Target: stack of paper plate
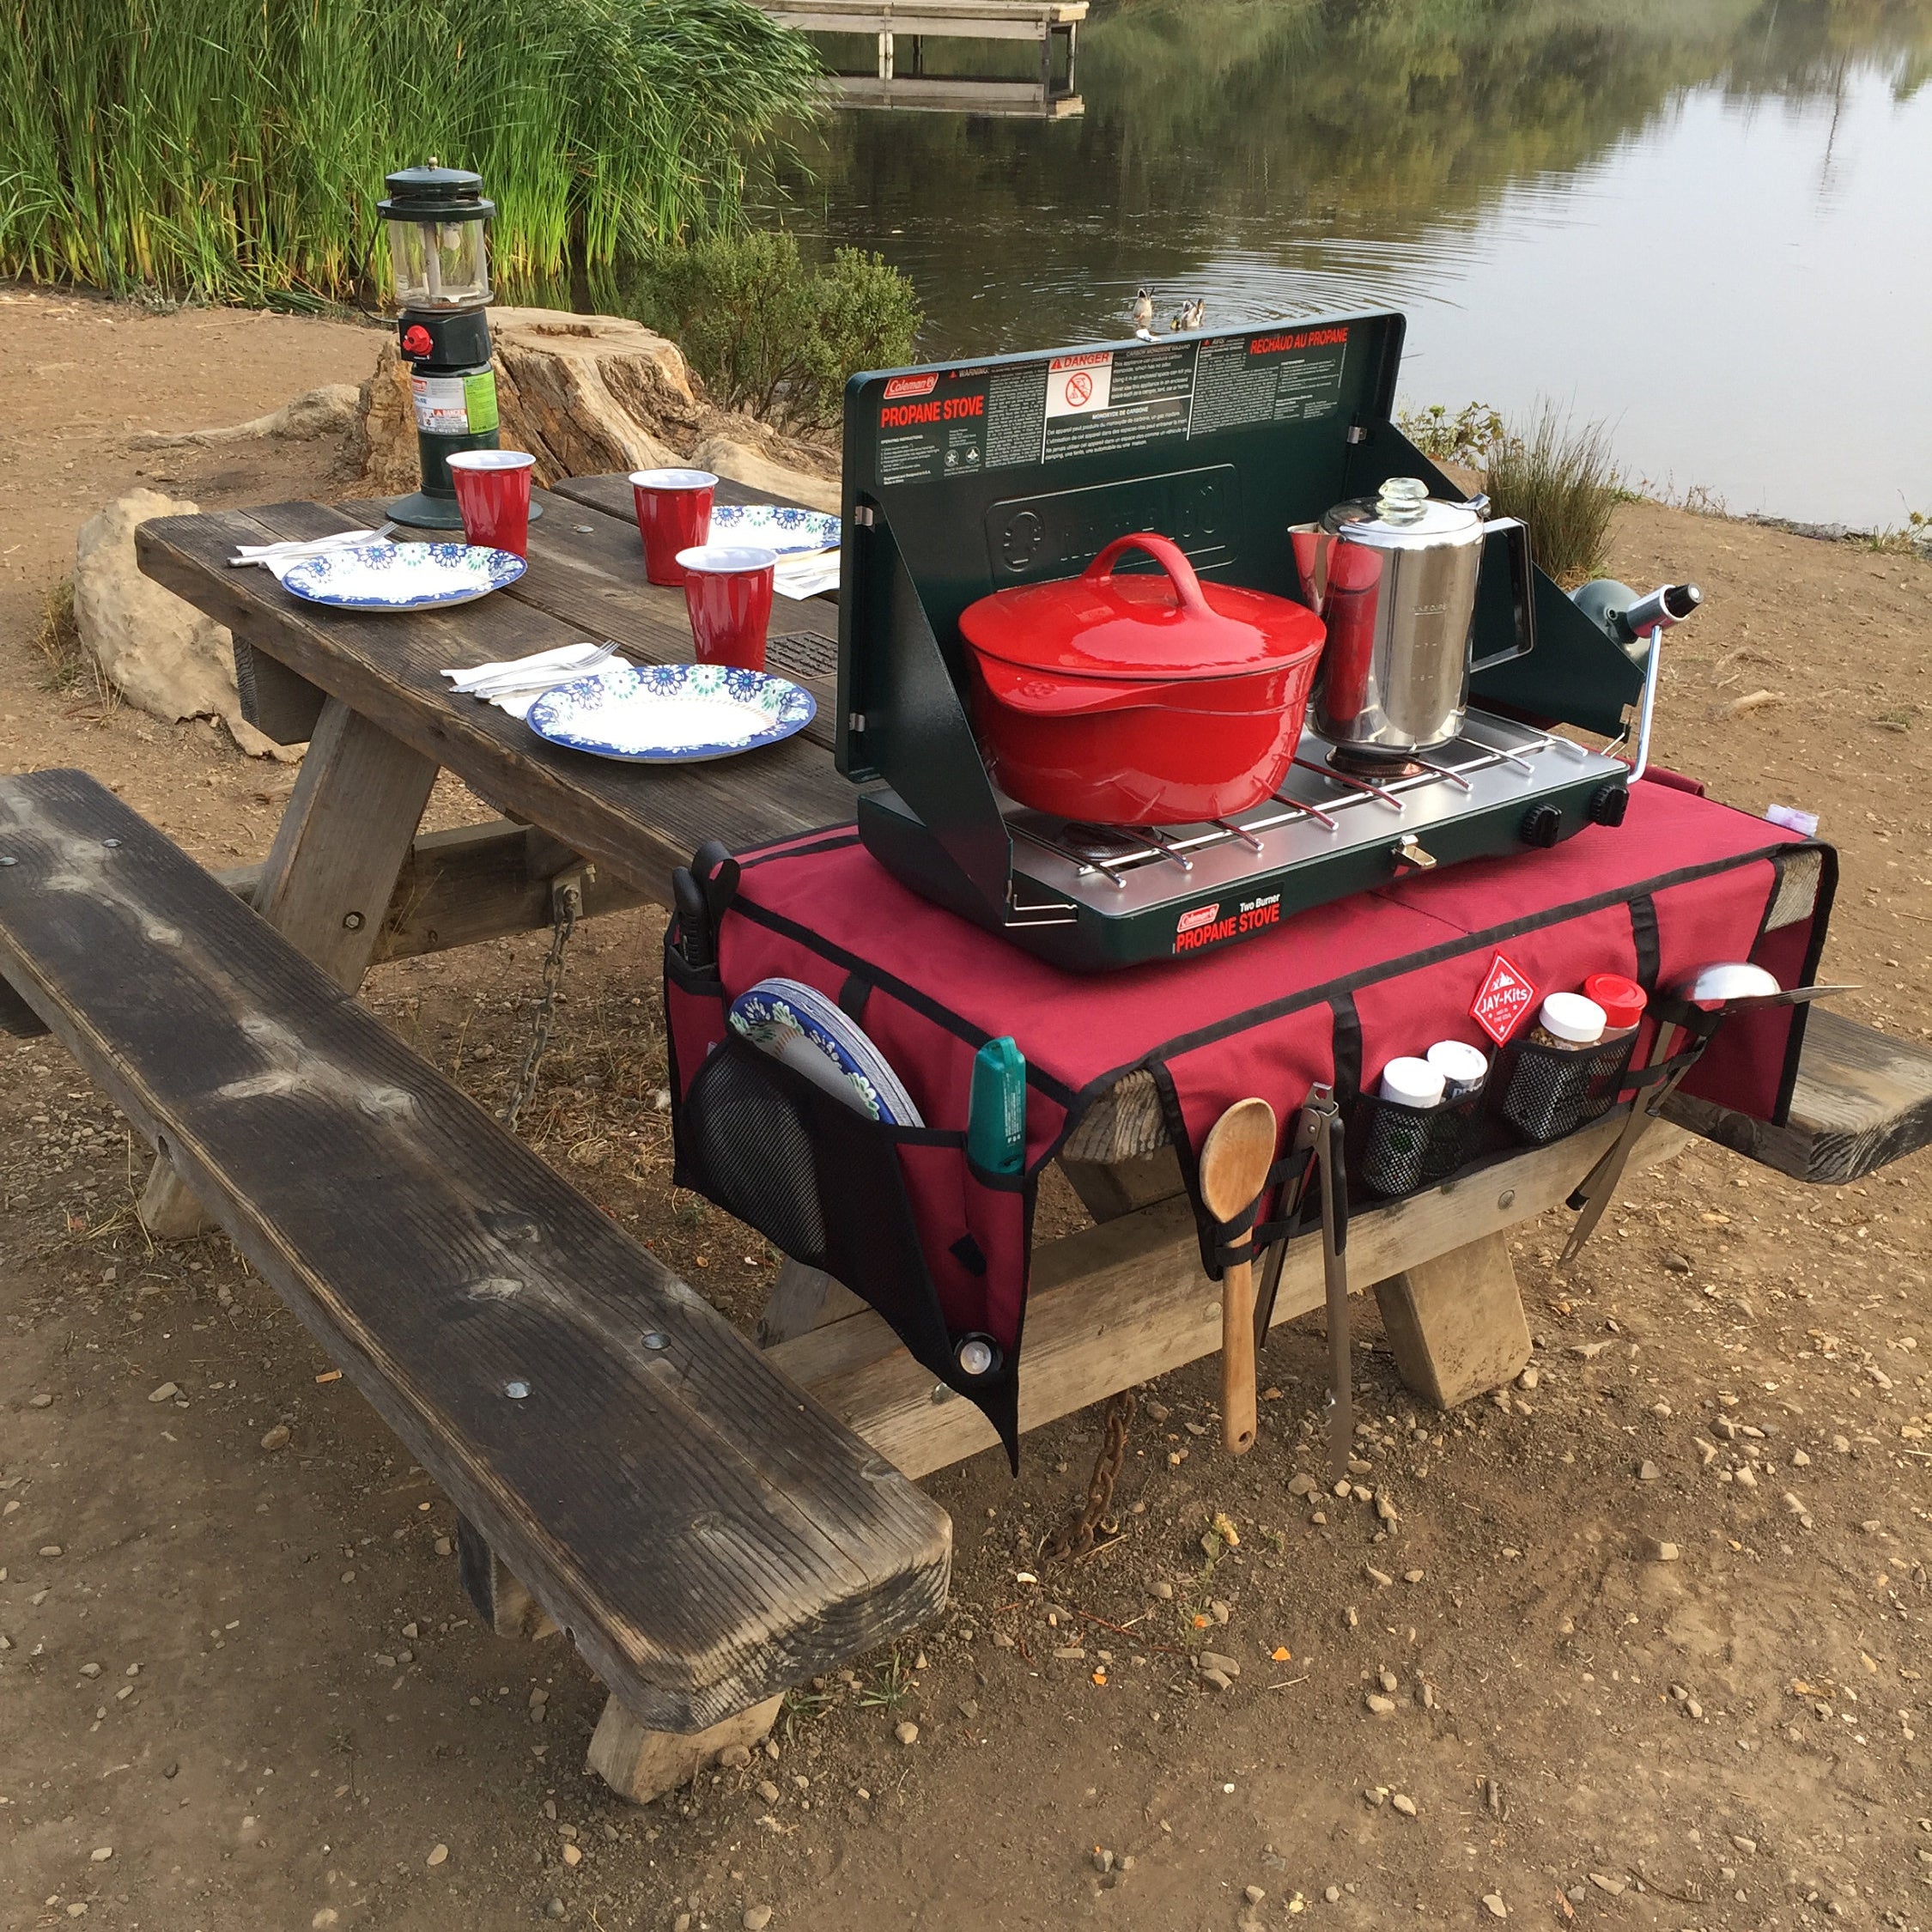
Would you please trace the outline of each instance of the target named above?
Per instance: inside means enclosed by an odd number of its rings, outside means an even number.
[[[925,1123],[892,1068],[866,1034],[828,998],[811,987],[784,977],[764,980],[737,998],[730,1010],[730,1024],[740,1035],[860,1113],[885,1125],[919,1127]]]

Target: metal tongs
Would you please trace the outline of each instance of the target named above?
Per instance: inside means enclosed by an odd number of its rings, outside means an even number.
[[[1318,1187],[1326,1292],[1326,1315],[1330,1351],[1329,1443],[1333,1476],[1338,1481],[1346,1474],[1352,1442],[1352,1364],[1346,1253],[1348,1218],[1344,1126],[1332,1084],[1317,1083],[1298,1115],[1291,1149],[1304,1156],[1298,1172],[1285,1189],[1279,1213],[1289,1227],[1269,1252],[1255,1305],[1256,1352],[1263,1345],[1271,1325],[1289,1241],[1312,1177]]]
[[[1643,1073],[1662,1066],[1695,1041],[1696,1045],[1668,1075],[1652,1083],[1652,1091],[1639,1091],[1617,1139],[1569,1198],[1568,1205],[1579,1212],[1558,1265],[1568,1265],[1588,1240],[1615,1194],[1637,1139],[1662,1112],[1723,1019],[1735,1012],[1762,1007],[1790,1006],[1858,989],[1852,985],[1816,985],[1783,990],[1768,971],[1750,963],[1735,962],[1704,965],[1675,987],[1659,1005],[1663,1017]]]

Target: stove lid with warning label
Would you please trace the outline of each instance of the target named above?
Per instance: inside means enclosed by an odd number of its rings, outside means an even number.
[[[911,718],[923,679],[903,648],[910,591],[955,686],[965,683],[957,620],[967,606],[997,590],[1078,576],[1111,540],[1133,531],[1157,531],[1178,544],[1204,582],[1300,598],[1287,525],[1315,519],[1336,501],[1375,489],[1387,474],[1431,472],[1388,425],[1405,323],[1398,313],[1379,313],[1164,337],[853,377],[846,386],[843,466],[848,574],[841,611],[838,763],[854,779],[893,773],[927,748]]]

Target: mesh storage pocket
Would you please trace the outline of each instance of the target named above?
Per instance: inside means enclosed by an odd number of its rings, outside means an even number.
[[[1635,1029],[1620,1037],[1591,1047],[1567,1049],[1546,1047],[1528,1039],[1510,1049],[1509,1065],[1491,1083],[1501,1095],[1499,1111],[1513,1132],[1533,1145],[1558,1139],[1600,1117],[1616,1101],[1637,1041]]]
[[[1469,1147],[1471,1125],[1481,1104],[1481,1091],[1465,1099],[1426,1109],[1365,1095],[1352,1109],[1348,1151],[1349,1172],[1364,1190],[1383,1198],[1399,1198],[1447,1179],[1463,1162]]]
[[[901,1157],[901,1146],[958,1148],[964,1137],[939,1131],[889,1127],[865,1115],[733,1033],[709,1054],[693,1079],[678,1117],[680,1179],[760,1232],[792,1259],[826,1272],[887,1317],[917,1354],[924,1347],[947,1358],[947,1331],[921,1246]]]

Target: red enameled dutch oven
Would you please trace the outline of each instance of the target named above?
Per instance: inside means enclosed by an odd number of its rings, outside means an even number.
[[[1261,804],[1281,786],[1293,759],[1324,638],[1322,622],[1303,605],[1281,597],[1219,584],[1203,586],[1180,547],[1157,533],[1140,532],[1112,541],[1078,578],[998,591],[967,607],[959,622],[975,665],[975,720],[980,746],[995,784],[1018,803],[1064,818],[1118,824],[1183,824],[1218,817]],[[1131,549],[1153,556],[1163,574],[1114,574],[1115,562]]]

